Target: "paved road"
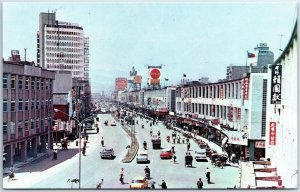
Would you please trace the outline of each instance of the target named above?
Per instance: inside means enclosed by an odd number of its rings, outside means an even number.
[[[138,118],[139,123],[136,127],[136,135],[142,151],[142,144],[144,140],[148,143],[148,151],[150,160],[149,164],[137,164],[135,159],[130,163],[122,163],[121,161],[127,151],[126,147],[130,142],[130,138],[120,126],[119,121],[116,126],[104,126],[104,120],[112,121],[114,119],[108,114],[100,114],[100,133],[96,134],[92,130],[89,134],[89,142],[87,146],[86,156],[82,156],[81,175],[81,188],[90,189],[95,189],[96,184],[101,178],[105,178],[103,188],[113,188],[117,189],[124,188],[129,188],[129,184],[120,185],[119,178],[119,172],[122,167],[125,169],[125,182],[129,183],[134,176],[144,176],[144,167],[147,165],[151,168],[151,177],[158,185],[163,178],[167,182],[168,188],[196,188],[196,182],[200,176],[205,181],[205,170],[208,166],[211,171],[211,179],[215,184],[208,184],[204,181],[204,188],[223,188],[232,187],[238,184],[239,178],[239,172],[238,168],[232,167],[226,167],[223,169],[212,167],[210,162],[193,162],[193,168],[184,166],[184,155],[186,151],[186,144],[175,144],[175,149],[178,163],[175,164],[169,160],[161,160],[159,156],[161,149],[152,150],[149,131],[150,127],[144,119],[145,129],[141,128],[142,119]],[[53,161],[49,158],[29,165],[17,171],[16,176],[18,180],[7,182],[6,178],[3,179],[3,187],[9,189],[13,188],[15,189],[20,188],[24,189],[29,188],[34,188],[39,189],[44,188],[67,189],[72,187],[77,189],[79,184],[73,184],[66,182],[69,179],[78,178],[78,149],[73,142],[69,150],[59,152],[59,159],[64,157],[67,161]],[[100,152],[102,148],[100,142],[102,136],[104,137],[105,146],[114,147],[117,157],[112,160],[105,160],[100,158]],[[152,127],[155,134],[160,129],[162,141],[162,148],[167,148],[171,145],[165,141],[166,136],[171,134],[172,130],[167,130],[160,122],[158,125]],[[191,154],[199,148],[192,140],[191,145]],[[157,189],[160,186],[156,185]]]

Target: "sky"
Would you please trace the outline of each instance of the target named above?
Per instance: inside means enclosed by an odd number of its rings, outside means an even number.
[[[27,60],[36,62],[36,36],[39,26],[39,13],[56,10],[56,20],[77,23],[84,28],[84,35],[90,38],[90,78],[92,93],[113,91],[115,87],[115,77],[129,77],[129,72],[133,66],[143,78],[142,87],[146,84],[148,73],[148,65],[162,65],[161,76],[162,85],[177,85],[185,72],[188,79],[197,80],[201,77],[208,77],[211,82],[226,78],[226,67],[231,64],[238,65],[246,65],[246,51],[253,52],[258,43],[267,43],[274,55],[275,61],[280,53],[279,49],[284,49],[290,38],[297,16],[297,2],[256,3],[226,2],[205,3],[201,2],[182,3],[176,2],[129,3],[121,2],[89,2],[63,3],[55,2],[4,2],[2,7],[3,29],[3,56],[5,60],[9,59],[11,50],[19,50],[23,60],[26,48]],[[170,79],[165,83],[164,78]]]

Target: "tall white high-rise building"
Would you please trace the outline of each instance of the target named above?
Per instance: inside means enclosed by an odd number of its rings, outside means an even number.
[[[60,21],[56,20],[55,12],[51,13],[40,13],[39,24],[39,30],[37,34],[37,64],[44,68],[55,71],[71,71],[72,77],[77,79],[84,80],[88,80],[88,68],[89,62],[88,58],[89,48],[88,38],[84,37],[84,31],[82,27],[75,23]]]

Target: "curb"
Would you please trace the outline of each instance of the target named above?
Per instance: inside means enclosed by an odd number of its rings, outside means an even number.
[[[134,141],[135,142],[131,141],[131,148],[129,148],[125,156],[122,160],[123,163],[128,163],[132,162],[132,161],[137,153],[139,148],[139,143],[138,145],[137,139],[138,138],[134,137]],[[122,129],[126,132],[128,136],[130,136],[130,132],[129,131],[126,127],[125,125],[121,125]],[[119,121],[113,113],[112,116],[116,121]],[[131,152],[131,150],[132,149],[135,151]],[[135,143],[135,145],[132,144]]]

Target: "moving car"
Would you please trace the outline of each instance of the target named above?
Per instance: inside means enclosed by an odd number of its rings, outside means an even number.
[[[139,176],[141,177],[134,177],[131,182],[130,187],[130,189],[144,189],[148,188],[148,181],[145,177]]]
[[[208,160],[206,154],[206,149],[201,149],[201,147],[199,151],[195,151],[195,160],[198,161],[206,161],[207,163]]]
[[[147,163],[149,161],[148,157],[148,153],[145,151],[140,151],[142,152],[138,152],[136,158],[136,162],[139,163]]]
[[[106,158],[113,158],[115,155],[113,148],[105,148],[101,151],[103,152],[100,152],[101,156],[101,159]]]
[[[173,156],[172,150],[170,149],[165,149],[163,150],[162,150],[160,154],[160,158],[162,159],[166,158],[167,159],[171,159]]]
[[[116,122],[114,121],[112,121],[110,125],[112,126],[116,126]]]

